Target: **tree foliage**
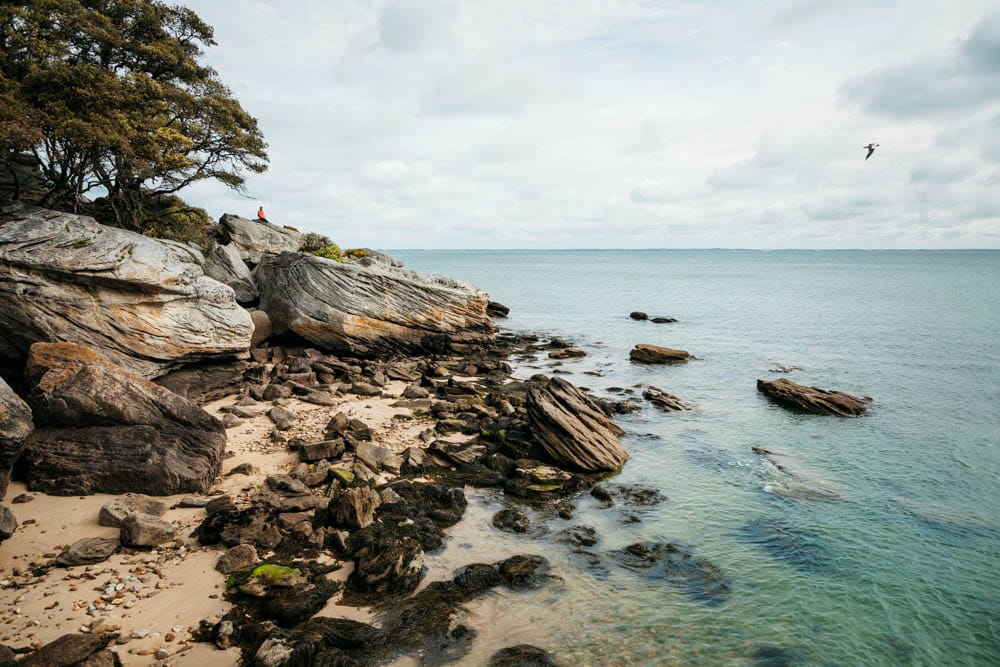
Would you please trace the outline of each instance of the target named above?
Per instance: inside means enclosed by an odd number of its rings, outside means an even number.
[[[95,191],[105,196],[101,211],[123,226],[142,228],[150,203],[169,198],[187,185],[203,179],[214,179],[241,190],[247,172],[264,172],[267,162],[266,145],[256,122],[233,97],[214,70],[199,63],[203,47],[213,45],[213,31],[191,9],[151,0],[18,0],[0,3],[0,152],[32,152],[38,159],[48,186],[42,205],[77,211],[85,193]]]

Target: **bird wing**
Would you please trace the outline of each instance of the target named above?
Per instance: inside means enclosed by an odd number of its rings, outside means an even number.
[[[868,148],[868,152],[865,158],[866,161],[873,153],[874,151],[874,148],[872,147],[865,147]]]

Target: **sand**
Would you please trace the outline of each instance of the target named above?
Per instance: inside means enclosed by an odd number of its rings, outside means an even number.
[[[191,633],[203,619],[214,624],[230,607],[223,598],[225,578],[213,568],[223,549],[202,547],[189,535],[206,516],[203,508],[172,508],[162,517],[178,527],[176,541],[152,550],[121,550],[102,564],[51,569],[37,577],[31,571],[51,561],[63,548],[84,537],[113,536],[119,531],[96,523],[100,507],[114,496],[59,497],[30,492],[31,502],[10,504],[13,498],[27,491],[22,483],[11,483],[4,499],[21,524],[14,536],[0,546],[0,642],[17,649],[43,645],[66,633],[87,632],[99,625],[120,631],[119,644],[111,644],[126,665],[237,665],[240,656],[236,649],[222,651],[211,645],[191,642]],[[395,381],[378,398],[344,397],[334,406],[317,406],[292,399],[284,406],[299,415],[292,429],[282,434],[288,439],[320,440],[326,423],[339,411],[362,420],[372,428],[374,443],[402,453],[409,446],[427,446],[418,436],[435,424],[430,417],[414,417],[410,409],[390,407],[406,385]],[[271,404],[261,401],[258,414],[228,429],[227,455],[221,475],[206,495],[228,493],[239,505],[256,492],[269,474],[289,471],[299,459],[284,443],[271,442],[272,423],[265,413]],[[321,614],[371,622],[370,610],[340,606],[334,597]],[[204,406],[210,412],[220,416],[220,409],[235,403],[240,397],[227,397]],[[250,475],[227,473],[243,462],[255,467]],[[346,578],[352,564],[347,562],[334,576]],[[184,496],[161,498],[172,507]]]

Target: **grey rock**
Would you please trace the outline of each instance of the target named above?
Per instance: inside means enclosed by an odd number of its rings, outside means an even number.
[[[0,504],[0,543],[12,537],[19,524],[13,512],[5,505]]]
[[[485,313],[488,297],[482,290],[446,278],[429,276],[382,264],[365,267],[359,264],[342,263],[307,254],[285,253],[263,257],[256,274],[261,295],[261,309],[269,313],[276,335],[291,331],[322,348],[366,355],[381,351],[407,351],[438,348],[452,344],[479,344],[494,340],[493,320]]]
[[[230,574],[236,570],[256,564],[258,557],[257,551],[253,545],[247,544],[241,544],[231,548],[216,561],[215,569],[222,574]]]
[[[98,525],[120,528],[129,514],[138,512],[160,517],[167,511],[168,507],[166,503],[142,494],[126,493],[109,501],[101,507],[98,518]]]
[[[354,382],[351,387],[351,392],[360,396],[381,396],[381,389],[373,384],[365,382]]]
[[[293,422],[297,419],[297,415],[293,412],[285,408],[278,406],[270,408],[267,413],[269,418],[276,424],[280,422]]]
[[[314,391],[301,397],[301,401],[317,405],[332,407],[339,402],[328,392],[318,391]]]
[[[425,388],[417,385],[409,384],[404,389],[402,393],[402,398],[407,399],[418,399],[427,398],[430,396],[430,392]]]
[[[402,459],[391,450],[368,442],[359,442],[356,449],[355,456],[373,470],[377,472],[383,469],[394,473],[398,473],[402,464]]]
[[[271,383],[264,389],[263,396],[264,400],[272,401],[279,398],[287,398],[292,396],[292,391],[290,387],[275,383]]]
[[[618,470],[627,460],[628,456],[618,440],[624,431],[608,418],[597,404],[577,387],[560,378],[554,378],[543,387],[533,387],[528,391],[526,404],[530,428],[544,449],[556,462],[593,472]]]
[[[183,364],[245,353],[251,344],[252,324],[249,314],[237,304],[233,290],[203,274],[201,253],[191,247],[101,225],[89,217],[25,207],[0,229],[0,360],[16,366],[24,362],[31,344],[40,341],[67,341],[92,346],[114,363],[142,377],[155,377]]]
[[[221,418],[221,422],[226,429],[232,428],[239,425],[243,423],[243,420],[239,418],[239,417],[232,413],[224,413]]]
[[[121,543],[126,546],[139,547],[152,547],[174,539],[177,529],[170,523],[155,516],[136,512],[129,515],[122,524],[120,535]]]
[[[331,517],[335,525],[353,528],[365,528],[373,523],[375,512],[381,503],[380,494],[366,486],[347,488],[331,505]]]
[[[108,558],[120,547],[119,537],[92,537],[78,540],[64,550],[55,560],[55,564],[65,567],[97,563],[102,562]]]
[[[273,329],[270,318],[267,313],[261,310],[252,310],[250,313],[253,325],[253,332],[251,340],[251,347],[256,348],[273,336]]]
[[[0,377],[0,499],[5,494],[13,465],[22,452],[25,440],[30,434],[33,428],[31,409],[9,386],[4,380]]]
[[[193,403],[164,388],[129,373],[86,348],[68,343],[35,343],[25,370],[26,400],[32,408],[37,428],[29,438],[22,454],[29,488],[57,495],[134,492],[161,495],[203,491],[219,473],[226,440],[225,431],[220,421]]]
[[[297,252],[302,245],[302,235],[296,231],[268,223],[250,220],[229,214],[224,214],[219,221],[224,243],[235,248],[243,261],[251,265],[259,264],[263,256],[268,253]]]
[[[234,290],[237,302],[243,304],[255,301],[258,297],[258,290],[249,269],[243,261],[237,248],[231,245],[216,245],[207,252],[205,259],[205,273],[210,277],[230,287]]]
[[[337,438],[314,443],[305,443],[300,446],[299,451],[300,460],[307,462],[311,462],[335,458],[344,453],[345,449],[343,438]]]

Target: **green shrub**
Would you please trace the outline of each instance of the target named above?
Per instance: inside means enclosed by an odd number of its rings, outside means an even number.
[[[311,251],[311,253],[317,256],[333,260],[339,262],[343,262],[343,254],[339,246],[335,243],[331,243],[324,247]]]
[[[343,256],[358,259],[368,257],[371,255],[367,250],[363,249],[348,249],[343,251]]]

